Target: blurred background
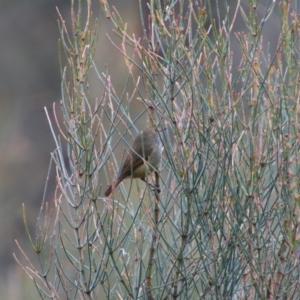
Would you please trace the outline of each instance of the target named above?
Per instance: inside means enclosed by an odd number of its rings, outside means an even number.
[[[14,260],[13,253],[20,254],[15,243],[15,238],[28,251],[30,246],[25,232],[22,214],[22,203],[26,204],[26,208],[31,230],[33,230],[43,193],[50,153],[53,149],[54,145],[44,113],[44,106],[51,107],[51,103],[60,99],[60,78],[57,45],[58,34],[56,6],[60,7],[62,11],[68,10],[68,1],[39,1],[5,0],[0,2],[0,99],[1,103],[0,118],[0,174],[1,178],[0,189],[0,281],[1,299],[39,299],[32,283],[25,277],[24,273]]]
[[[44,107],[46,107],[52,117],[52,105],[55,101],[58,110],[61,97],[60,88],[61,83],[59,62],[58,45],[59,31],[57,22],[58,16],[56,6],[67,21],[70,19],[70,0],[0,0],[0,99],[1,103],[0,118],[1,127],[0,132],[0,232],[0,299],[40,299],[33,283],[28,278],[14,259],[13,252],[21,259],[21,254],[15,243],[16,239],[30,257],[36,260],[26,233],[23,220],[22,203],[25,204],[29,227],[34,239],[35,226],[43,195],[50,159],[50,154],[55,146],[45,114]],[[122,57],[116,53],[104,33],[111,33],[111,22],[103,17],[98,49],[96,56],[100,71],[106,63],[111,74],[118,73],[113,80],[114,84],[118,86],[118,81],[123,75],[120,66],[124,65]],[[130,17],[130,22],[133,27],[138,15],[138,5],[127,5],[133,1],[110,1],[126,16]],[[52,201],[55,185],[55,174],[52,172],[48,189],[47,200]],[[93,14],[98,17],[98,5]],[[94,92],[100,96],[102,91],[97,91],[94,87]]]
[[[16,239],[31,258],[35,257],[26,234],[22,213],[22,203],[25,203],[30,232],[34,235],[35,225],[42,199],[50,158],[50,152],[54,150],[55,146],[45,114],[44,107],[46,106],[51,116],[53,102],[57,103],[57,109],[61,97],[60,88],[61,79],[59,66],[58,43],[59,34],[57,21],[58,17],[56,7],[58,7],[62,15],[67,21],[70,17],[70,0],[0,0],[0,97],[1,104],[0,117],[0,174],[1,178],[0,187],[0,281],[1,299],[40,299],[32,281],[26,276],[13,257],[13,252],[21,259],[21,254],[15,243]],[[111,33],[111,24],[109,20],[103,18],[99,40],[95,60],[100,70],[107,64],[114,86],[122,90],[124,85],[127,72],[124,65],[122,56],[116,52],[106,37],[105,33]],[[139,31],[138,0],[110,1],[121,12],[125,22],[129,22],[131,29],[136,28],[135,33]],[[266,43],[273,40],[276,46],[276,27],[280,27],[275,13],[273,19],[265,29],[264,36],[268,37]],[[52,173],[49,184],[47,197],[48,201],[52,201],[55,185],[54,173]],[[102,91],[93,88],[94,96],[100,97]],[[243,31],[243,26],[238,21],[236,30]],[[265,0],[261,2],[260,8],[263,15]],[[98,16],[98,10],[94,10],[94,15]]]

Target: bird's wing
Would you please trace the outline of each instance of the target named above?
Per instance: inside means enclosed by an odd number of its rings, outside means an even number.
[[[141,134],[139,135],[138,135],[125,159],[125,160],[120,171],[118,179],[123,179],[130,176],[132,172],[132,170],[135,170],[143,164],[143,159],[140,157],[142,157],[147,161],[152,152],[153,151],[152,146],[147,148],[142,146],[143,141],[142,134]],[[132,149],[139,149],[137,148],[142,148],[141,155],[139,155]]]

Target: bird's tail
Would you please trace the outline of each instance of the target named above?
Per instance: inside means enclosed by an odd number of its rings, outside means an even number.
[[[123,179],[122,177],[122,179],[118,179],[115,183],[109,186],[105,192],[104,196],[105,195],[107,198],[112,192],[119,184]]]
[[[110,185],[105,192],[105,194],[103,194],[107,197],[111,194],[112,190],[112,185]]]

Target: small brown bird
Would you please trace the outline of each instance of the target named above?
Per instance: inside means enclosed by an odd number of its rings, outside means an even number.
[[[161,141],[159,134],[159,130],[154,127],[150,127],[140,132],[135,139],[131,148],[120,170],[118,176],[116,180],[113,184],[109,186],[105,193],[105,196],[109,196],[114,188],[120,184],[122,180],[129,177],[132,178],[139,178],[146,182],[146,175],[151,173],[157,169],[160,163],[163,149]]]

